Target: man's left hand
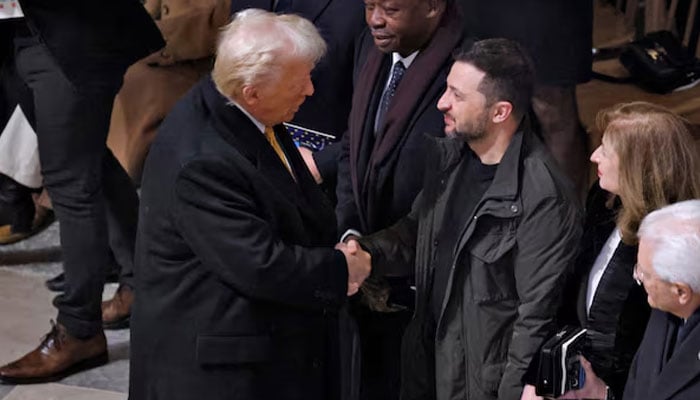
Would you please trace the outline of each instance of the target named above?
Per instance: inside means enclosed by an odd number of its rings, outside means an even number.
[[[589,361],[582,356],[580,356],[580,361],[585,373],[585,380],[584,387],[580,389],[568,391],[557,399],[600,399],[602,400],[606,398],[607,390],[607,385],[595,374]]]
[[[313,157],[313,153],[310,149],[303,146],[299,146],[298,149],[308,169],[311,173],[313,177],[317,184],[320,184],[324,181],[317,167]]]

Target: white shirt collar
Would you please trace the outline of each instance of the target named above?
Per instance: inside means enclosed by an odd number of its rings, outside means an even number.
[[[396,62],[401,61],[406,69],[408,69],[417,56],[419,52],[419,50],[417,50],[406,57],[402,57],[399,53],[395,52],[392,53],[392,69],[394,64],[396,64]]]
[[[261,133],[265,133],[265,125],[256,119],[246,110],[239,104],[235,101],[231,99],[229,105],[232,105],[236,107],[245,115],[251,120],[260,131]]]

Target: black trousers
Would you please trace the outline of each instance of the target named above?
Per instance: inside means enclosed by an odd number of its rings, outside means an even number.
[[[122,267],[123,283],[129,285],[133,269],[133,256],[138,208],[138,197],[128,176],[107,148],[106,143],[113,100],[121,84],[123,71],[105,71],[104,78],[70,82],[46,47],[21,23],[16,23],[14,34],[14,62],[18,75],[31,90],[33,95],[41,166],[45,186],[52,200],[55,213],[60,224],[60,236],[66,281],[66,291],[55,298],[54,304],[58,309],[58,322],[65,326],[72,335],[79,337],[89,337],[101,331],[101,299],[105,277],[104,271],[110,260],[110,247],[117,261]]]
[[[356,321],[359,332],[361,355],[361,377],[359,399],[364,400],[398,400],[401,386],[401,343],[404,332],[414,312],[409,310],[388,313],[376,312],[356,303],[352,310],[352,314]]]

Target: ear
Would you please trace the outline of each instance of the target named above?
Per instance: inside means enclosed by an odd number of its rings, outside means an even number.
[[[688,285],[684,283],[673,283],[671,287],[672,292],[677,296],[677,300],[680,305],[686,305],[692,300],[693,296],[693,292],[692,288]]]
[[[505,122],[511,115],[513,110],[513,107],[511,103],[506,101],[499,101],[491,106],[492,122],[497,124]]]
[[[253,105],[257,104],[260,100],[259,93],[256,87],[251,85],[247,85],[243,87],[241,93],[242,101],[247,105]]]
[[[427,2],[428,9],[427,18],[432,19],[437,17],[441,15],[442,8],[444,8],[445,0],[423,0]]]

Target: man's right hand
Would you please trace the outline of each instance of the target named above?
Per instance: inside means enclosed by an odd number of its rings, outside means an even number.
[[[364,251],[356,240],[352,239],[344,243],[338,243],[335,248],[343,252],[346,259],[348,271],[348,288],[347,295],[350,296],[356,293],[364,281],[369,275],[371,271],[371,256],[368,252]]]

